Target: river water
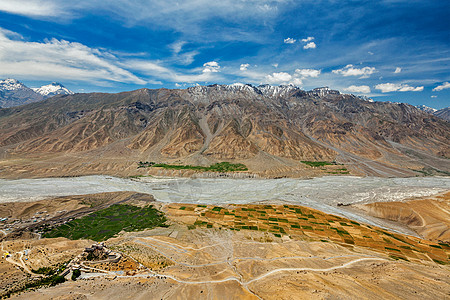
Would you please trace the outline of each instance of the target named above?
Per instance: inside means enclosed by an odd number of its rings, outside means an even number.
[[[282,201],[314,208],[329,213],[334,213],[358,220],[368,222],[364,218],[336,204],[365,203],[381,201],[398,201],[412,197],[427,196],[450,189],[450,177],[383,178],[375,177],[333,176],[308,179],[251,179],[161,178],[147,177],[139,179],[131,179],[106,176],[85,176],[81,177],[29,179],[10,180],[0,179],[0,202],[23,201],[32,201],[54,196],[76,195],[120,191],[133,191],[152,194],[158,201],[167,202],[198,203],[205,204],[241,204],[257,202],[265,202]]]

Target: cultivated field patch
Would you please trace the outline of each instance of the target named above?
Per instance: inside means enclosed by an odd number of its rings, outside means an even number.
[[[291,205],[232,205],[225,207],[211,205],[171,204],[168,207],[168,215],[184,216],[195,216],[195,222],[189,225],[190,229],[197,227],[206,228],[224,228],[236,231],[246,230],[272,233],[276,238],[285,236],[295,239],[302,239],[306,238],[336,243],[349,247],[359,246],[387,254],[391,259],[410,261],[432,261],[438,264],[449,264],[450,246],[446,243],[437,243],[409,236],[391,232],[377,227],[359,223],[355,221],[301,206]]]
[[[57,227],[51,229],[42,236],[49,238],[60,237],[64,237],[72,239],[91,239],[97,241],[102,241],[114,236],[121,231],[138,231],[159,226],[165,226],[166,219],[163,214],[156,209],[151,204],[143,208],[125,204],[116,204],[109,207],[90,214],[79,219],[75,219]]]

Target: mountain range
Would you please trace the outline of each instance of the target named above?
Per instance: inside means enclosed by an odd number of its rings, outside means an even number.
[[[5,79],[0,81],[0,107],[12,107],[39,101],[56,95],[60,95],[75,94],[63,86],[62,84],[54,82],[50,84],[42,86],[38,88],[30,88],[25,85],[21,82],[15,79]]]
[[[436,116],[445,120],[450,121],[450,107],[445,108],[438,110],[434,108],[429,107],[424,105],[417,105],[419,106],[415,106],[419,109],[430,114],[432,114]]]
[[[136,169],[138,160],[178,164],[205,165],[223,161],[244,163],[252,173],[268,177],[291,176],[313,176],[322,169],[305,165],[304,161],[325,161],[340,164],[352,174],[378,176],[416,176],[426,174],[447,174],[450,170],[450,123],[408,104],[400,103],[377,102],[326,88],[305,91],[293,86],[282,86],[233,84],[225,85],[197,86],[185,89],[142,89],[114,94],[97,93],[66,95],[59,95],[20,107],[0,109],[0,177],[61,176],[94,174],[133,175],[148,172]]]

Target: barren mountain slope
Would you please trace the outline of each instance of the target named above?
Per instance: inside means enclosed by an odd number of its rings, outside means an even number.
[[[448,121],[450,121],[450,107],[449,107],[438,110],[433,114],[436,115],[436,116]]]
[[[361,204],[354,206],[373,216],[398,222],[406,225],[428,240],[437,241],[450,242],[450,192],[432,197],[426,197],[422,199],[407,200],[400,202],[379,202],[361,205]]]
[[[244,162],[252,172],[275,171],[274,175],[301,176],[306,167],[300,161],[336,161],[346,164],[353,174],[384,176],[414,176],[425,167],[429,172],[450,171],[449,123],[406,104],[371,102],[352,95],[346,95],[324,88],[306,92],[291,86],[280,86],[214,85],[194,87],[184,90],[144,89],[116,94],[104,94],[98,93],[57,96],[41,102],[19,107],[0,110],[0,158],[2,158],[0,176],[51,176],[105,173],[119,175],[134,174],[137,160],[208,165],[220,161]],[[58,171],[51,174],[38,173],[43,165]]]

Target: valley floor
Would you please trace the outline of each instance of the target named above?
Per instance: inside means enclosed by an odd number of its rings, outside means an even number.
[[[16,299],[208,299],[399,299],[444,299],[450,296],[449,262],[450,248],[448,242],[437,242],[397,233],[305,207],[288,204],[241,204],[213,205],[155,202],[151,195],[129,192],[118,192],[54,198],[36,202],[18,202],[2,204],[1,212],[23,221],[2,229],[2,252],[11,255],[0,262],[0,272],[3,292],[16,290],[26,282],[35,282],[47,276],[36,273],[39,268],[81,268],[83,274],[76,281],[70,280],[71,272],[65,273],[67,281],[55,286],[24,290],[12,295]],[[38,222],[55,224],[69,222],[75,216],[80,217],[93,214],[110,206],[124,204],[145,207],[149,204],[165,213],[169,227],[159,227],[145,231],[123,232],[105,241],[105,246],[121,255],[120,260],[90,260],[80,259],[84,249],[93,243],[88,240],[69,240],[65,238],[39,238],[38,234],[29,232],[25,228],[37,229],[32,220],[41,215]],[[436,196],[442,201],[448,203],[448,196]]]

